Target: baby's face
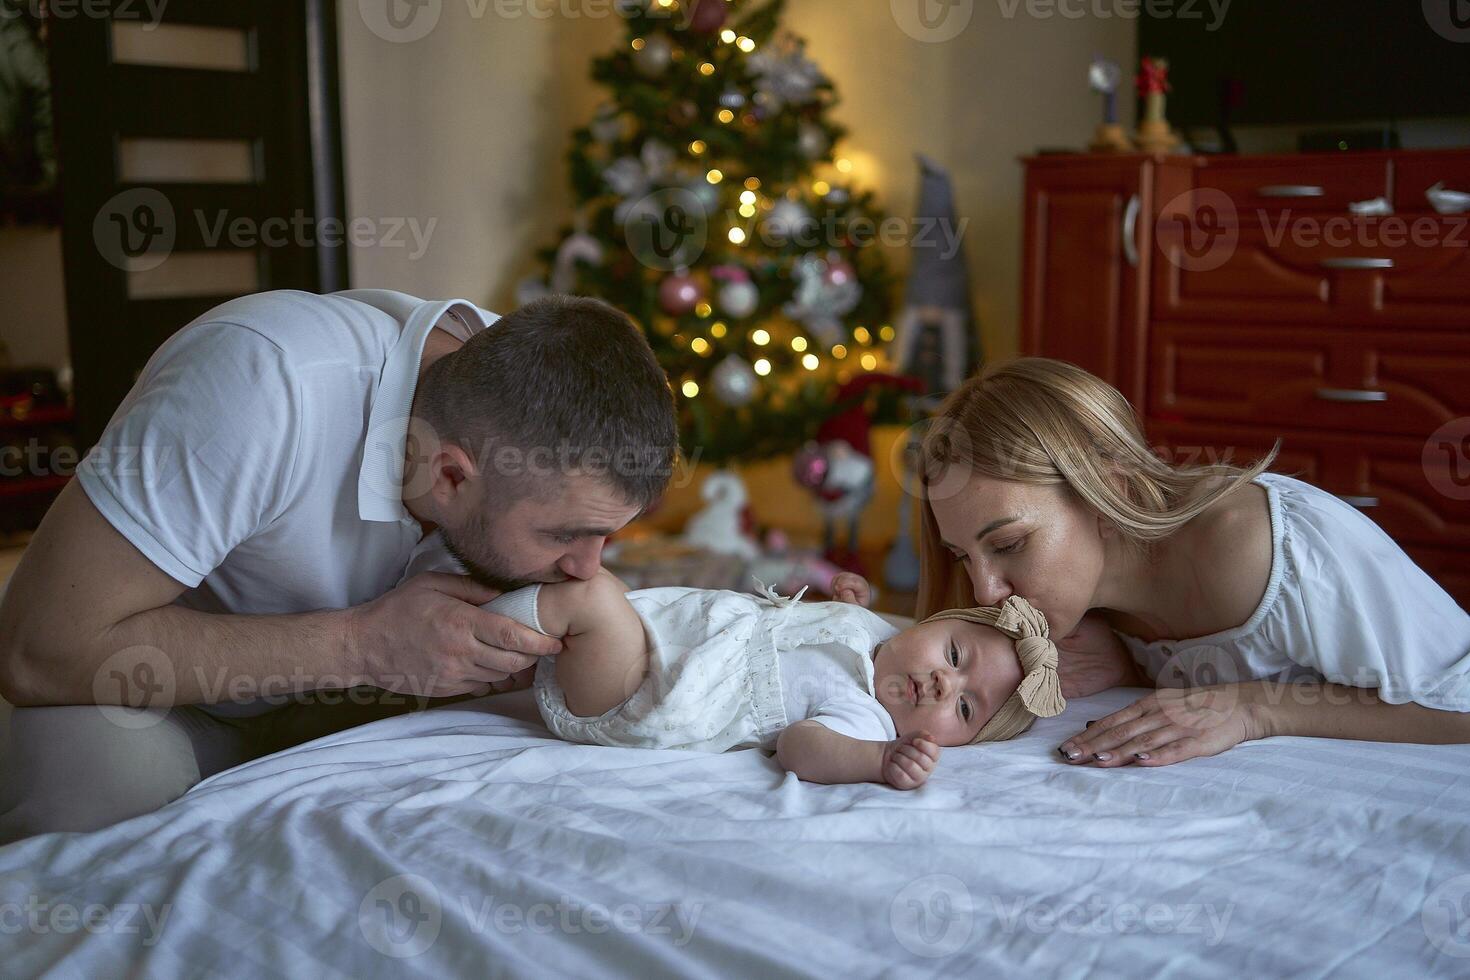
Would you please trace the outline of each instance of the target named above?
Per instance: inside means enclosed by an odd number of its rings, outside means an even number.
[[[925,729],[943,746],[966,745],[1019,685],[1023,674],[1012,640],[992,627],[956,620],[941,620],[907,629],[881,645],[875,655],[875,683],[878,700],[892,717],[899,735]]]

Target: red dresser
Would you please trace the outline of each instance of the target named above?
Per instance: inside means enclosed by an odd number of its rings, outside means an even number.
[[[1118,386],[1143,413],[1150,439],[1172,459],[1226,457],[1244,463],[1283,439],[1282,455],[1273,469],[1304,478],[1364,509],[1458,600],[1470,609],[1470,214],[1440,214],[1430,199],[1441,191],[1470,192],[1470,150],[1255,157],[1050,156],[1027,159],[1022,351],[1074,361]]]

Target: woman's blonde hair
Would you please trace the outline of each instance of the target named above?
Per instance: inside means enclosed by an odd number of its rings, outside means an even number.
[[[974,605],[969,578],[943,545],[929,501],[959,492],[972,474],[1035,485],[1065,484],[1076,497],[1112,524],[1124,538],[1145,547],[1170,536],[1217,501],[1254,479],[1274,461],[1280,444],[1254,465],[1244,469],[1223,463],[1177,466],[1158,457],[1147,444],[1138,416],[1118,390],[1074,364],[1031,356],[992,366],[967,381],[947,398],[922,442],[919,465],[922,486],[921,575],[916,614],[921,620],[941,610]],[[1205,482],[1224,476],[1228,482],[1206,489]]]

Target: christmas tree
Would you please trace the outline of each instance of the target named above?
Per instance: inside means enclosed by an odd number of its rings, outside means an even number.
[[[549,274],[522,286],[522,300],[546,290],[602,297],[640,321],[676,392],[685,454],[707,462],[749,460],[795,450],[831,415],[837,386],[883,366],[882,345],[891,339],[892,279],[875,240],[882,219],[869,194],[851,186],[852,163],[833,153],[845,131],[829,118],[837,98],[833,85],[806,55],[803,41],[779,29],[783,0],[618,0],[627,38],[614,52],[593,62],[592,77],[612,92],[589,125],[575,131],[568,158],[577,216],[558,246],[542,254]]]

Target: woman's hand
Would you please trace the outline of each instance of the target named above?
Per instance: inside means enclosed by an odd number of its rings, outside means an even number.
[[[1089,723],[1085,731],[1065,741],[1058,750],[1069,763],[1109,767],[1125,765],[1163,766],[1194,758],[1219,754],[1243,741],[1261,738],[1269,734],[1258,682],[1189,689],[1160,689],[1119,711]]]
[[[942,749],[928,732],[918,731],[901,737],[888,743],[884,753],[881,769],[884,783],[902,790],[911,790],[923,785],[937,764]]]
[[[835,601],[859,605],[867,608],[871,600],[871,588],[866,579],[859,575],[849,572],[842,572],[834,577],[831,584],[831,593]]]
[[[1152,686],[1140,673],[1123,644],[1100,613],[1087,613],[1072,634],[1055,642],[1059,650],[1058,673],[1063,697],[1069,699],[1089,696],[1113,687],[1128,686]]]

